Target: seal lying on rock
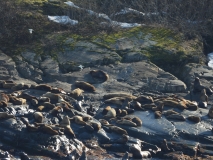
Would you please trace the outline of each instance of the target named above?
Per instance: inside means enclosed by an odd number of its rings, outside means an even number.
[[[43,116],[41,112],[36,112],[32,115],[34,116],[36,122],[41,123],[42,123],[43,119]]]
[[[141,148],[136,144],[135,144],[131,146],[130,147],[129,149],[132,154],[134,159],[140,159],[147,158],[151,158],[151,153],[148,151],[141,151]]]
[[[114,104],[122,106],[123,104],[126,100],[126,98],[124,97],[115,97],[108,99],[103,102],[105,103]]]
[[[99,81],[104,82],[108,80],[109,79],[109,75],[103,71],[101,70],[94,70],[90,71],[90,75],[94,78],[93,79],[97,80],[96,79]]]
[[[76,115],[71,118],[69,119],[72,121],[73,121],[77,124],[82,125],[86,125],[86,123],[83,118],[84,117]]]
[[[6,112],[0,112],[0,119],[3,119],[14,118],[14,115],[9,114]]]
[[[77,97],[81,96],[84,91],[82,89],[78,88],[74,89],[70,94],[70,96],[74,98],[79,98]]]
[[[190,114],[187,118],[187,119],[196,123],[199,123],[201,120],[201,118],[197,116],[191,115]]]
[[[197,77],[195,77],[193,89],[194,92],[197,93],[195,92],[200,92],[204,89],[206,89],[206,93],[211,95],[212,93],[213,95],[213,91],[209,88],[202,85],[202,83],[201,83],[199,78]]]
[[[106,106],[102,113],[104,116],[104,118],[109,118],[107,119],[114,118],[116,117],[116,110],[115,109],[110,107],[111,106],[107,106],[107,108]]]
[[[64,128],[65,135],[66,134],[67,134],[71,136],[71,137],[75,137],[75,135],[73,131],[70,126],[70,120],[68,119],[71,119],[67,116],[64,116],[62,120],[59,124],[59,126]]]
[[[75,84],[76,87],[82,89],[86,91],[95,92],[96,90],[96,88],[92,85],[89,83],[82,81],[76,81]]]

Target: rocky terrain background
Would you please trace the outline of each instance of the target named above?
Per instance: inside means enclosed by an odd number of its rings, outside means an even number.
[[[103,118],[102,111],[107,105],[103,96],[112,93],[121,93],[131,95],[137,97],[141,96],[162,97],[177,96],[191,101],[200,102],[200,93],[196,93],[192,92],[193,84],[195,77],[199,77],[202,84],[206,87],[212,88],[213,80],[213,69],[205,65],[206,61],[206,57],[203,52],[204,46],[199,37],[195,37],[191,39],[185,39],[183,35],[179,33],[167,28],[142,25],[142,26],[126,29],[119,28],[119,30],[110,33],[102,32],[97,35],[92,34],[86,36],[65,31],[51,32],[46,34],[42,38],[40,42],[36,41],[39,31],[35,26],[30,26],[35,30],[30,35],[26,27],[27,39],[30,45],[20,44],[14,47],[15,50],[7,50],[8,46],[3,43],[0,47],[0,75],[1,85],[5,81],[11,81],[16,84],[24,83],[30,86],[34,86],[43,84],[62,89],[61,95],[65,96],[76,88],[75,81],[84,81],[93,85],[97,90],[93,93],[85,90],[79,98],[69,98],[69,103],[73,106],[72,111],[64,111],[56,116],[51,115],[48,111],[42,111],[44,118],[43,122],[46,124],[59,124],[65,116],[73,117],[75,115],[90,116],[87,111],[91,104],[94,108],[94,113],[91,122],[101,123],[98,120]],[[183,119],[170,119],[164,115],[159,119],[155,119],[155,112],[149,108],[142,111],[135,111],[127,116],[138,116],[142,121],[142,126],[138,127],[129,127],[125,125],[117,125],[128,132],[128,141],[124,143],[120,143],[117,139],[121,138],[121,135],[110,132],[106,126],[102,125],[101,129],[97,131],[91,131],[86,127],[71,122],[71,126],[77,138],[70,137],[66,134],[52,135],[40,132],[29,132],[28,127],[21,118],[26,118],[30,124],[34,124],[35,120],[33,116],[34,112],[39,111],[38,106],[34,106],[30,99],[26,99],[26,103],[17,105],[13,103],[9,102],[7,107],[2,107],[0,112],[6,112],[15,116],[12,118],[0,120],[1,146],[0,144],[1,153],[0,154],[1,158],[22,159],[79,159],[77,158],[85,159],[84,153],[88,159],[106,159],[121,158],[129,151],[129,158],[135,158],[134,152],[130,149],[133,145],[141,155],[143,151],[149,151],[152,157],[162,159],[182,158],[189,159],[200,158],[207,159],[213,155],[213,148],[212,144],[213,132],[212,134],[213,120],[207,115],[213,103],[211,94],[209,95],[208,105],[203,108],[198,106],[196,110],[172,108],[182,115]],[[36,89],[32,87],[25,89],[9,89],[2,86],[1,93],[11,94],[19,90],[23,93],[34,96],[39,100],[48,91],[43,89]],[[102,82],[95,80],[89,73],[93,70],[101,70],[109,75],[109,80]],[[201,120],[198,124],[186,119],[190,115],[199,116]],[[58,2],[45,2],[45,10],[51,13],[47,6],[57,7]],[[161,146],[164,139],[168,140],[169,151]],[[111,107],[118,108],[124,105],[111,104]],[[55,22],[48,21],[46,14],[46,21],[54,26]],[[165,106],[164,111],[171,109],[171,106]],[[200,147],[198,152],[195,148]],[[37,2],[38,7],[41,2]]]

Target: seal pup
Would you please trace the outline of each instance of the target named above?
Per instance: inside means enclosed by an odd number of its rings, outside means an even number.
[[[202,89],[206,89],[206,93],[211,95],[213,92],[210,88],[203,86],[201,82],[200,81],[199,77],[195,77],[194,83],[193,90],[194,93],[199,92],[203,91],[202,90]]]
[[[101,70],[93,70],[88,73],[94,78],[92,79],[98,80],[98,82],[104,82],[108,80],[109,79],[109,75],[103,71]]]
[[[15,118],[14,115],[9,114],[6,112],[0,112],[0,119],[4,119]]]
[[[106,106],[102,113],[104,116],[104,118],[110,119],[111,118],[115,118],[116,116],[116,110],[115,109],[110,107],[111,106],[107,106],[107,108]]]
[[[97,91],[96,90],[96,89],[92,84],[82,81],[76,81],[75,84],[76,87],[82,89],[86,91],[93,92]]]
[[[33,116],[34,116],[36,122],[41,123],[42,123],[43,119],[43,116],[41,112],[34,112]]]

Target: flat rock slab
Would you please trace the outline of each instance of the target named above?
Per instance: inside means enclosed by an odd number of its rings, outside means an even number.
[[[105,92],[112,92],[123,91],[131,93],[139,89],[146,90],[152,90],[162,92],[173,92],[171,93],[180,92],[186,92],[186,85],[180,80],[171,74],[157,67],[157,66],[150,62],[144,61],[139,62],[131,63],[120,63],[116,65],[101,66],[86,68],[79,72],[76,72],[64,74],[50,74],[48,78],[50,80],[56,79],[60,81],[65,82],[72,84],[77,80],[84,81],[94,84],[97,89],[97,93]],[[109,74],[109,81],[102,83],[96,83],[89,74],[89,72],[94,69],[96,70],[98,69],[102,70]]]

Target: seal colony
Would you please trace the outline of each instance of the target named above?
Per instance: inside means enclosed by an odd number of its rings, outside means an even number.
[[[18,84],[12,81],[1,81],[0,86],[7,91],[0,93],[0,120],[15,119],[20,119],[26,126],[27,133],[36,133],[40,132],[51,136],[56,135],[64,135],[71,139],[79,139],[81,138],[79,133],[84,132],[89,135],[97,135],[101,138],[99,142],[100,146],[107,150],[114,150],[116,145],[121,147],[121,152],[123,152],[123,157],[130,157],[140,159],[153,157],[161,155],[162,157],[164,153],[172,152],[172,149],[169,149],[165,139],[163,141],[162,150],[153,145],[140,141],[129,146],[127,145],[135,140],[130,140],[131,132],[129,132],[129,128],[134,128],[136,131],[138,127],[143,127],[143,122],[139,117],[134,115],[135,112],[144,112],[149,111],[154,113],[156,119],[160,119],[164,115],[168,120],[183,121],[189,121],[193,123],[198,123],[202,121],[201,117],[194,115],[184,116],[181,111],[185,110],[194,111],[201,107],[200,103],[204,101],[207,105],[209,95],[206,94],[212,94],[211,89],[205,87],[199,82],[199,78],[195,78],[194,87],[194,92],[200,92],[200,99],[198,102],[185,99],[176,95],[153,96],[142,94],[136,96],[126,93],[110,93],[103,95],[103,102],[99,107],[98,111],[90,104],[82,105],[84,93],[89,93],[94,94],[98,91],[95,85],[82,81],[77,81],[73,84],[76,88],[69,92],[65,92],[62,88],[55,88],[49,85],[45,84],[31,85],[22,83]],[[12,105],[29,105],[34,111],[26,117],[23,115],[17,115],[9,113],[7,108]],[[97,83],[103,83],[109,80],[109,76],[106,72],[99,70],[93,70],[88,73]],[[211,107],[208,113],[209,118],[213,118],[213,108]],[[87,149],[85,149],[80,155],[85,158],[87,155]],[[116,140],[108,137],[111,133],[116,136]],[[40,95],[35,97],[34,93],[39,91]],[[55,119],[54,123],[49,121],[48,118]],[[77,132],[75,128],[80,129],[81,132]],[[143,145],[150,146],[144,149]]]

